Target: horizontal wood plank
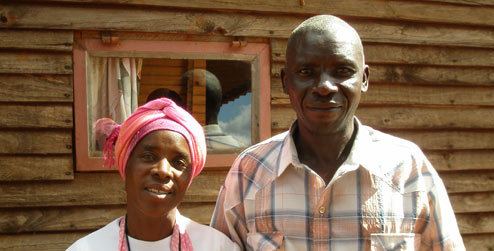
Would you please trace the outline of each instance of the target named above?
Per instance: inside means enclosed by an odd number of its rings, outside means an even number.
[[[475,234],[494,233],[494,213],[479,213],[475,214],[457,214],[456,216],[460,233],[465,234]]]
[[[54,207],[35,209],[6,209],[0,210],[1,214],[0,219],[1,224],[0,231],[2,233],[42,232],[45,231],[67,231],[84,230],[93,231],[107,224],[117,218],[125,214],[126,210],[124,205],[112,207],[74,207],[64,208]]]
[[[364,43],[364,47],[365,59],[368,64],[402,64],[425,65],[460,66],[494,66],[494,50],[490,49],[453,47],[435,46],[396,44],[368,43]],[[271,50],[272,60],[278,62],[285,62],[285,52],[287,43],[287,39],[271,39]]]
[[[494,108],[456,108],[450,107],[446,108],[428,107],[390,106],[362,106],[357,109],[356,116],[360,119],[363,124],[368,125],[377,129],[452,129],[459,128],[482,129],[494,129],[494,117],[490,115],[494,114]],[[288,129],[289,127],[296,118],[296,112],[289,106],[286,105],[282,106],[272,106],[272,129]]]
[[[371,126],[377,129],[453,129],[457,128],[470,129],[494,129],[494,108],[464,108],[460,107],[456,108],[451,107],[447,108],[421,107],[399,106],[380,107],[374,106],[363,106],[358,108],[356,114],[363,123]]]
[[[68,54],[60,54],[24,52],[4,52],[3,50],[0,54],[0,73],[19,73],[42,74],[72,74],[72,55]]]
[[[471,234],[467,235],[467,234],[462,235],[462,239],[463,239],[466,250],[485,251],[490,251],[494,250],[494,234],[490,233],[491,234]]]
[[[483,6],[494,6],[494,2],[493,2],[490,0],[420,0],[423,2],[428,2],[447,3],[464,5]],[[469,250],[474,250],[472,249],[466,249]]]
[[[455,213],[464,213],[487,212],[494,212],[494,195],[491,190],[490,192],[467,193],[463,193],[449,194],[449,198],[454,209]]]
[[[182,1],[168,1],[144,0],[146,1],[128,0],[50,0],[54,1],[87,3],[102,3],[143,5],[211,9],[220,9],[263,12],[295,13],[308,15],[313,14],[321,14],[330,13],[334,15],[347,16],[353,16],[363,18],[379,18],[395,20],[404,20],[413,21],[453,23],[487,25],[494,26],[494,17],[491,16],[491,9],[488,5],[480,6],[472,5],[468,6],[456,5],[450,5],[432,2],[400,1],[372,1],[358,0],[329,2],[322,0],[318,0],[305,2],[276,0],[268,1],[253,1],[248,3],[237,0],[222,1],[218,0],[204,1],[197,0],[184,2]]]
[[[12,131],[0,130],[0,148],[0,154],[68,154],[72,153],[72,134],[70,130],[50,131],[35,131],[31,130],[21,131]]]
[[[418,145],[422,150],[427,151],[438,150],[442,151],[453,150],[494,150],[494,132],[456,131],[429,131],[431,132],[423,131],[383,131],[400,138],[406,139]],[[287,131],[284,129],[274,129],[273,127],[271,134],[274,135]]]
[[[430,151],[424,152],[437,171],[448,171],[471,170],[483,170],[492,169],[492,163],[494,163],[494,150],[467,150],[463,151]]]
[[[458,131],[450,130],[448,131],[389,131],[388,133],[414,142],[424,150],[481,150],[494,149],[494,131]]]
[[[78,239],[90,233],[87,231],[82,232],[73,232],[51,233],[35,233],[37,234],[29,233],[25,234],[5,235],[0,235],[0,251],[19,251],[34,250],[55,251],[59,251],[67,249],[70,245]]]
[[[494,170],[486,170],[482,171],[473,171],[451,172],[441,172],[440,175],[449,194],[450,193],[459,193],[482,192],[490,192],[494,191]]]
[[[25,207],[66,206],[97,205],[121,205],[126,203],[126,193],[124,188],[124,184],[117,172],[99,172],[97,173],[76,173],[74,181],[12,183],[0,184],[0,208]],[[191,186],[188,190],[185,196],[184,202],[216,202],[219,189],[223,183],[226,176],[226,171],[206,171],[195,178]]]
[[[5,102],[73,102],[73,89],[71,76],[67,75],[0,75],[0,84],[3,88],[0,88],[0,101]]]
[[[22,49],[45,50],[65,51],[72,52],[73,36],[73,32],[67,31],[48,31],[26,30],[0,30],[0,48],[15,49]]]
[[[0,181],[16,181],[39,180],[71,180],[74,178],[73,165],[73,158],[71,155],[61,156],[56,155],[54,156],[47,155],[49,156],[0,156]]]
[[[71,104],[67,105],[39,105],[35,104],[29,105],[10,105],[0,104],[0,128],[73,128],[73,116],[72,112],[73,108]]]
[[[440,88],[450,92],[457,86],[456,92],[462,92],[468,89],[476,90],[478,88],[480,94],[485,92],[486,94],[480,96],[481,104],[492,104],[493,97],[491,92],[494,85],[494,73],[492,69],[488,68],[463,68],[441,67],[415,66],[397,65],[370,65],[369,88],[369,93],[374,87],[379,88],[379,85],[386,86],[395,86],[399,84],[401,88],[418,88],[428,86],[431,88]],[[271,96],[274,98],[285,98],[289,97],[283,93],[280,75],[281,69],[285,65],[281,63],[273,63],[271,66]],[[468,104],[473,104],[473,101],[455,101],[455,98],[445,103],[453,104],[462,104],[461,102]],[[457,97],[462,97],[461,93],[454,96]],[[468,100],[473,100],[470,96]],[[488,100],[484,101],[485,97]]]
[[[360,102],[361,105],[438,105],[449,106],[453,105],[474,106],[494,106],[494,88],[482,87],[437,86],[409,85],[379,84],[370,84],[367,92],[362,94]],[[272,96],[271,105],[290,105],[289,97],[281,91],[272,86]],[[274,83],[281,89],[281,83]]]
[[[0,27],[9,28],[32,28],[86,30],[111,30],[200,34],[220,34],[228,36],[275,37],[287,38],[293,29],[306,18],[293,15],[278,16],[241,13],[236,13],[235,18],[229,13],[163,9],[119,8],[94,8],[67,6],[47,6],[31,4],[22,4],[14,5],[2,4],[0,8],[0,15],[5,16],[5,21],[0,23]],[[364,41],[371,42],[405,43],[410,44],[431,44],[482,47],[493,48],[494,33],[488,28],[480,27],[454,27],[435,24],[418,23],[388,22],[357,19],[348,20],[351,25],[355,27]],[[482,19],[480,24],[487,25],[486,20]],[[411,10],[406,8],[414,13],[421,13],[422,11]],[[454,23],[458,23],[459,19],[455,16]],[[444,9],[440,9],[441,13],[446,13]],[[207,5],[217,9],[218,6]],[[471,14],[476,17],[479,13]],[[358,9],[365,9],[359,5]],[[111,16],[111,23],[107,18]],[[287,7],[283,3],[283,8]]]
[[[15,233],[32,232],[63,231],[93,231],[102,227],[126,213],[126,205],[120,205],[118,206],[82,207],[66,207],[62,208],[58,207],[15,209],[0,209],[0,233],[7,233],[11,234]],[[181,214],[199,223],[207,225],[209,224],[214,208],[215,202],[205,203],[190,203],[184,202],[178,207]]]

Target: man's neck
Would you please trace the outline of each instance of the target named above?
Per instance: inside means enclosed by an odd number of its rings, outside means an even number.
[[[169,214],[158,217],[152,217],[136,211],[127,207],[127,234],[133,238],[145,241],[155,241],[163,239],[171,235],[175,224],[176,216],[176,209],[169,213]]]
[[[305,130],[298,126],[294,134],[294,139],[297,150],[298,157],[301,163],[305,164],[317,173],[327,184],[331,179],[336,171],[347,158],[350,152],[357,131],[353,123],[340,132],[324,135],[318,134]]]

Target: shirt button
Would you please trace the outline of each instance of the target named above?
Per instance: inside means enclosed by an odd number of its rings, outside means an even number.
[[[322,214],[325,212],[325,207],[321,206],[319,209],[319,213]]]

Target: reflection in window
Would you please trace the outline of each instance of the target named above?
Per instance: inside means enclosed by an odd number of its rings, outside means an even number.
[[[110,132],[104,128],[110,128],[112,123],[122,123],[139,106],[152,99],[160,97],[169,97],[190,112],[204,127],[207,138],[208,151],[217,152],[229,152],[244,148],[252,144],[251,107],[251,84],[252,75],[250,62],[234,60],[178,59],[156,58],[128,58],[89,56],[87,70],[88,112],[88,126],[94,130],[89,130],[89,155],[93,157],[100,156],[104,140]]]

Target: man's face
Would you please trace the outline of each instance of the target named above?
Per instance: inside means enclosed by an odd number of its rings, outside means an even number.
[[[328,32],[317,32],[309,31],[299,35],[287,50],[286,67],[282,73],[282,77],[284,92],[289,95],[293,109],[297,112],[298,126],[315,134],[324,135],[336,133],[351,125],[355,111],[358,106],[361,93],[367,90],[368,68],[363,62],[363,53],[361,47],[357,41],[350,39],[342,32],[335,34]]]
[[[172,211],[178,206],[184,197],[186,191],[191,177],[191,158],[188,144],[184,137],[180,134],[172,131],[164,130],[159,130],[150,133],[140,140],[134,149],[128,160],[126,171],[126,187],[128,208],[132,209],[132,212],[138,212],[150,216],[162,216]]]

